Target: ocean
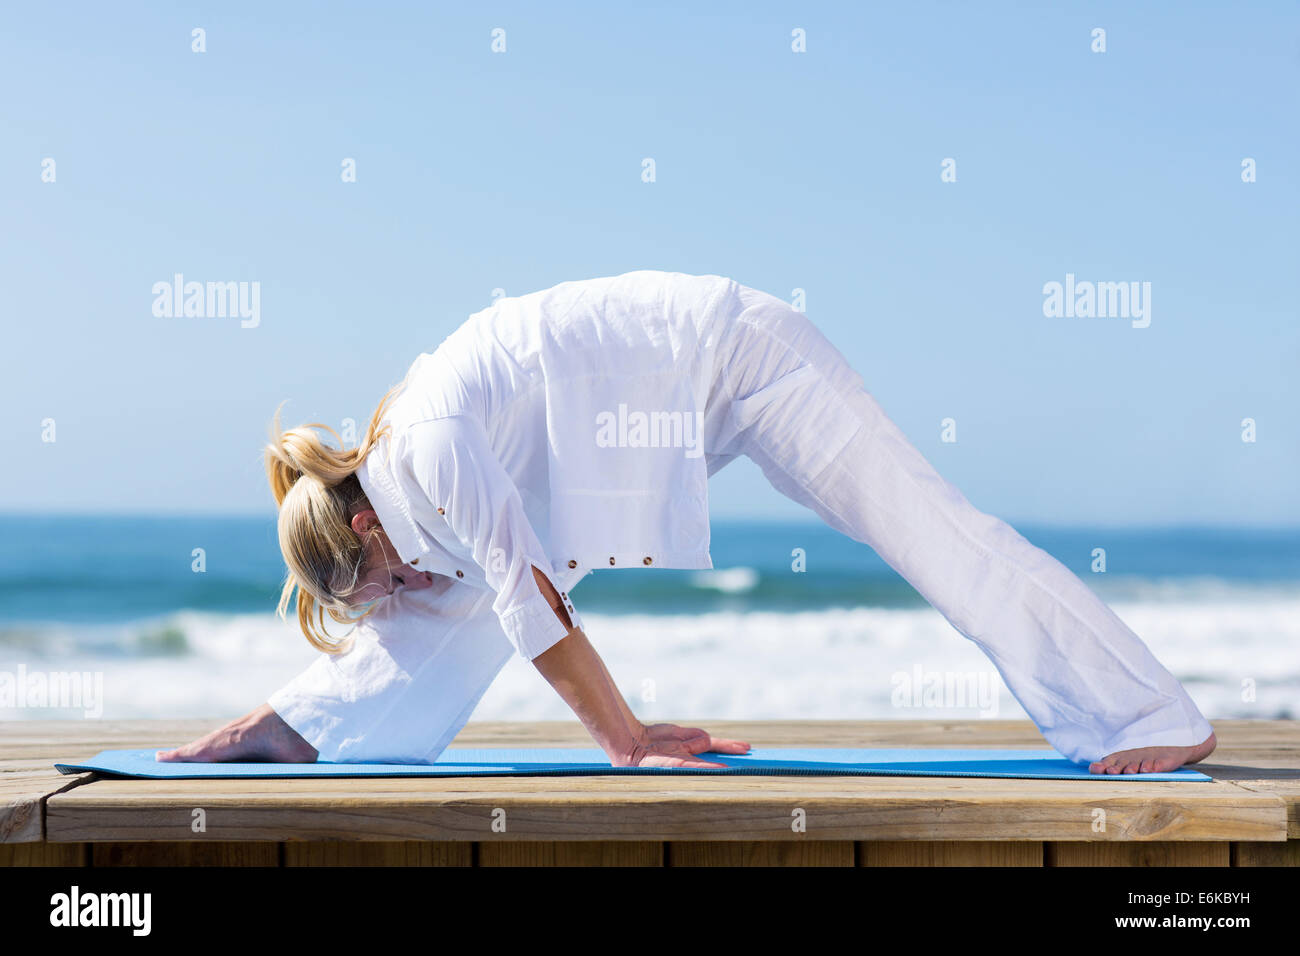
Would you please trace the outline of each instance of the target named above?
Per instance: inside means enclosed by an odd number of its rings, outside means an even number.
[[[713,572],[637,568],[594,571],[572,591],[591,640],[642,720],[898,718],[1014,719],[1026,716],[988,660],[868,548],[818,524],[714,522],[712,536]],[[0,516],[0,719],[233,718],[255,707],[318,656],[295,627],[273,615],[283,576],[273,517]],[[1185,686],[1208,718],[1294,718],[1300,714],[1300,532],[1294,529],[1085,529],[1023,526],[1016,530],[1063,562],[1110,605]],[[513,658],[481,701],[472,720],[574,719],[565,705],[529,663]],[[41,698],[32,675],[52,689],[57,675],[84,675],[80,696]],[[1105,549],[1105,572],[1093,571],[1096,548]]]

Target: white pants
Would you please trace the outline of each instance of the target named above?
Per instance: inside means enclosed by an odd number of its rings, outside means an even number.
[[[1066,567],[997,518],[977,510],[923,458],[865,389],[861,378],[809,320],[773,296],[747,289],[741,298],[746,306],[729,337],[727,359],[733,404],[757,403],[718,451],[718,467],[739,453],[752,458],[777,490],[817,513],[832,528],[873,548],[964,636],[981,648],[1052,747],[1074,761],[1089,762],[1118,751],[1145,746],[1200,744],[1213,730],[1179,682],[1156,659],[1135,633]],[[764,391],[776,388],[776,398],[764,402]]]
[[[862,379],[810,321],[777,298],[745,288],[741,306],[720,337],[705,413],[704,443],[710,475],[740,454],[752,458],[777,490],[814,511],[831,527],[873,548],[962,634],[981,647],[1050,744],[1072,761],[1089,762],[1116,751],[1151,745],[1195,745],[1213,731],[1184,690],[1133,632],[1064,566],[1001,521],[978,511],[928,464],[864,389]],[[443,577],[433,589],[400,589],[355,628],[351,651],[322,657],[268,700],[274,710],[328,761],[433,762],[461,728],[513,650],[491,608],[492,594]]]

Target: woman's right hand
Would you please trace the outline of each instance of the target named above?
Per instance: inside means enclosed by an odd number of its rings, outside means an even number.
[[[283,720],[267,703],[252,712],[182,747],[156,751],[155,758],[161,762],[253,762],[308,763],[317,761],[318,752]]]
[[[704,760],[695,755],[706,752],[745,754],[750,748],[747,742],[713,737],[699,728],[684,728],[673,724],[661,723],[641,727],[635,740],[626,751],[611,756],[612,766],[666,767],[682,767],[712,769],[726,769],[728,765]]]

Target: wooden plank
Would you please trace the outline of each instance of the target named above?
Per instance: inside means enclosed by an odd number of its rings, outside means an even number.
[[[689,726],[702,726],[719,736],[736,736],[761,746],[885,747],[889,746],[998,747],[1049,746],[1031,722],[1024,720],[828,720],[724,721],[682,717],[662,719]],[[38,758],[80,747],[84,757],[103,749],[138,748],[178,745],[207,733],[231,719],[214,717],[201,719],[93,721],[77,720],[14,721],[0,723],[0,753],[7,759],[20,759],[29,753]],[[456,739],[453,746],[595,746],[581,724],[572,721],[468,722]],[[1280,749],[1295,754],[1300,744],[1300,720],[1212,720],[1220,746],[1211,760],[1226,750]]]
[[[117,721],[79,720],[11,721],[0,723],[0,754],[7,760],[42,760],[72,762],[86,759],[105,749],[137,749],[176,746],[197,738],[227,722],[231,718],[221,719],[152,720],[123,720]]]
[[[52,841],[223,841],[471,842],[500,845],[490,826],[494,809],[504,810],[510,819],[509,840],[527,842],[711,840],[717,842],[828,840],[959,842],[1097,840],[1090,827],[1094,809],[1106,810],[1110,840],[1268,842],[1300,837],[1300,724],[1294,721],[1215,721],[1221,747],[1201,769],[1217,779],[1214,784],[1164,784],[1133,780],[1041,781],[906,777],[795,778],[624,777],[295,780],[156,781],[61,777],[44,762],[81,760],[105,748],[171,746],[223,724],[223,719],[175,721],[13,721],[0,727],[0,839],[40,839],[40,805],[45,800]],[[719,722],[678,720],[758,745],[1039,747],[1046,744],[1030,722],[949,720]],[[454,746],[592,746],[581,724],[570,722],[468,724]],[[205,836],[189,831],[190,812],[197,806],[216,813]],[[795,806],[811,815],[808,834],[791,833],[788,816]],[[45,783],[88,779],[90,783],[50,796]]]
[[[854,844],[850,841],[803,840],[798,842],[756,842],[750,841],[732,842],[710,841],[671,842],[666,845],[666,865],[676,867],[699,866],[712,867],[805,866],[829,866],[850,867],[854,865]]]
[[[1253,843],[1245,842],[1232,844],[1232,865],[1242,867],[1300,867],[1300,840],[1290,839],[1285,843]]]
[[[0,844],[37,842],[43,839],[43,808],[48,795],[74,787],[92,775],[67,776],[50,769],[40,770],[11,770],[0,773]]]
[[[722,721],[690,718],[662,718],[685,726],[701,726],[717,736],[743,738],[755,746],[890,747],[951,747],[1016,748],[1049,746],[1037,728],[1028,720],[912,720],[908,719],[858,720]],[[575,721],[549,722],[470,722],[465,727],[452,746],[594,746],[583,728]],[[1219,746],[1210,759],[1215,760],[1226,751],[1271,750],[1290,754],[1296,766],[1300,766],[1300,720],[1212,720]]]
[[[1147,843],[1125,842],[1091,842],[1063,843],[1046,842],[1044,847],[1046,866],[1061,867],[1226,867],[1230,865],[1230,844],[1221,842],[1159,842]]]
[[[0,774],[11,772],[59,772],[52,769],[54,760],[47,757],[21,758],[19,759],[6,759],[0,760]]]
[[[717,721],[679,718],[672,721],[690,726],[703,726],[716,735],[744,738],[756,746],[893,747],[954,747],[1013,748],[1049,746],[1030,721],[938,720],[883,720]],[[0,724],[0,755],[5,761],[57,759],[68,762],[87,758],[104,749],[133,749],[172,746],[192,740],[225,723],[227,718],[204,719],[100,721],[11,721]],[[577,721],[541,721],[537,722],[471,722],[462,729],[452,746],[595,746],[584,729]],[[1300,769],[1300,721],[1225,720],[1213,722],[1220,746],[1209,760],[1222,763],[1224,753],[1267,751],[1291,757],[1292,765]]]
[[[1290,769],[1271,771],[1267,768],[1238,768],[1231,768],[1239,777],[1230,781],[1249,792],[1273,795],[1282,800],[1287,809],[1287,837],[1291,840],[1300,839],[1300,774]]]
[[[473,865],[473,846],[467,843],[405,841],[401,842],[372,842],[358,843],[340,842],[286,843],[283,848],[284,866],[455,866],[468,867]]]
[[[1042,867],[1044,859],[1043,843],[1039,842],[871,841],[858,844],[858,865],[880,867],[961,867],[980,866],[1013,867]]]
[[[83,867],[89,865],[90,853],[88,844],[52,844],[35,842],[23,843],[0,844],[0,867],[13,866],[34,866]]]
[[[504,822],[511,841],[620,840],[798,841],[803,840],[1096,840],[1092,827],[1097,809],[1105,810],[1108,839],[1155,841],[1239,840],[1261,842],[1285,839],[1286,807],[1277,797],[1228,784],[1092,780],[1086,782],[973,778],[841,777],[635,777],[245,779],[241,780],[99,780],[49,797],[46,809],[46,837],[53,842],[214,840],[497,841],[495,823]],[[195,836],[189,827],[194,808],[205,810],[208,833]],[[807,833],[792,832],[790,819],[798,811],[806,817]]]
[[[558,841],[554,842],[484,842],[476,845],[478,867],[518,867],[522,866],[565,867],[588,866],[611,867],[658,867],[664,865],[664,847],[662,843],[646,841],[627,842],[575,841]]]
[[[280,865],[280,845],[272,842],[211,842],[96,843],[92,845],[92,865],[96,867],[125,866],[201,866],[235,867],[242,866],[275,867]]]

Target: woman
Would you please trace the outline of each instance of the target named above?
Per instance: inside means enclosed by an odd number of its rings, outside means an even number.
[[[573,710],[615,766],[721,767],[698,753],[745,753],[748,744],[669,724],[645,726],[633,715],[586,637],[570,591],[587,572],[606,567],[710,568],[706,479],[739,454],[753,459],[776,489],[813,510],[832,527],[873,548],[987,656],[1051,745],[1097,773],[1165,772],[1206,757],[1216,746],[1211,727],[1182,688],[1131,630],[1067,569],[1001,521],[978,511],[931,467],[882,411],[848,363],[803,315],[778,299],[721,277],[640,271],[498,300],[417,361],[378,407],[359,446],[345,451],[324,443],[310,425],[280,433],[278,414],[266,464],[279,509],[279,539],[289,571],[279,608],[283,615],[296,587],[298,622],[323,657],[254,712],[182,748],[159,753],[160,760],[433,761],[456,735],[511,652],[530,660]],[[346,622],[362,613],[347,642],[335,644],[324,630],[324,616]]]

